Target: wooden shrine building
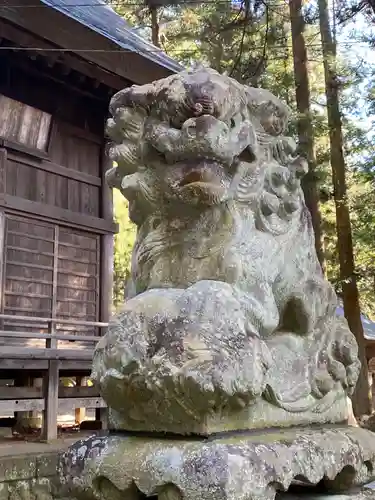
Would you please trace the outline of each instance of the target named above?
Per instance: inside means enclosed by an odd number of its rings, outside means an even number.
[[[67,376],[80,378],[89,376],[94,343],[105,330],[111,305],[113,234],[117,231],[113,219],[111,192],[102,180],[109,163],[104,154],[104,128],[110,97],[118,90],[134,83],[141,84],[166,76],[181,69],[177,63],[132,31],[123,19],[101,0],[7,0],[0,5],[0,380],[0,411],[44,411],[44,437],[56,437],[57,413],[83,407],[102,407],[103,403],[93,387],[59,387],[59,378]],[[44,379],[43,387],[31,386],[38,377]]]

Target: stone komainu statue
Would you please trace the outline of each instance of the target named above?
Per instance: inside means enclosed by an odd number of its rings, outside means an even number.
[[[360,368],[356,342],[344,319],[336,317],[336,298],[333,289],[323,276],[315,254],[313,230],[299,181],[306,171],[306,161],[294,155],[295,143],[285,135],[290,110],[268,91],[247,87],[208,68],[183,72],[148,85],[131,87],[116,94],[112,99],[108,133],[114,141],[108,153],[117,165],[107,175],[110,185],[118,188],[129,201],[129,213],[138,228],[127,300],[119,314],[112,320],[107,335],[99,342],[94,359],[93,377],[100,385],[102,394],[111,408],[111,427],[123,429],[206,434],[219,431],[311,423],[342,422],[347,418],[346,398],[354,389]]]

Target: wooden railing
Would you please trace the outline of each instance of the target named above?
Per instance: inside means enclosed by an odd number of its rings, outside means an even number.
[[[18,411],[43,410],[43,416],[42,439],[49,441],[57,438],[57,419],[59,411],[77,408],[105,408],[105,403],[100,397],[96,388],[80,388],[82,393],[82,389],[86,389],[86,395],[91,393],[91,397],[65,397],[59,389],[59,379],[60,361],[90,362],[93,356],[94,348],[83,347],[74,349],[58,348],[58,341],[85,342],[95,344],[102,336],[107,323],[67,319],[8,315],[0,313],[0,322],[9,321],[15,322],[21,326],[26,322],[30,324],[46,325],[47,333],[13,331],[4,329],[0,330],[0,337],[15,339],[34,339],[45,340],[45,348],[6,346],[0,346],[0,364],[2,359],[29,360],[44,360],[48,362],[48,367],[45,371],[43,379],[43,389],[38,398],[38,390],[30,388],[29,393],[35,397],[20,399],[10,398],[11,390],[21,388],[5,388],[5,397],[0,395],[0,400],[3,399],[7,409],[14,409]],[[77,326],[100,329],[100,335],[65,334],[56,329],[56,325],[64,325]],[[24,389],[23,396],[28,393]],[[18,389],[18,395],[23,394]],[[65,391],[65,396],[70,392]],[[12,393],[17,394],[17,390]]]

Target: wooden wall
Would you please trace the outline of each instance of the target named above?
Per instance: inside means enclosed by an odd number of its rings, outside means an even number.
[[[49,318],[53,317],[91,321],[99,321],[100,251],[100,235],[55,224],[40,221],[24,216],[5,214],[5,238],[4,247],[5,265],[3,273],[3,292],[2,313],[9,315],[23,315]],[[14,320],[4,320],[3,323],[6,330],[24,331],[25,323],[19,324]],[[80,333],[84,330],[94,335],[95,331],[83,327],[58,325],[59,330]],[[35,325],[27,324],[27,328],[37,332],[47,331],[46,325]]]
[[[0,330],[15,330],[43,332],[47,329],[46,323],[35,325],[17,322],[16,316],[27,316],[95,321],[106,321],[108,317],[110,287],[111,235],[117,229],[113,223],[108,190],[103,182],[105,164],[103,152],[104,140],[103,131],[109,97],[103,90],[92,97],[62,83],[58,67],[42,66],[42,70],[35,72],[37,62],[16,55],[9,58],[1,55],[0,94],[0,262],[0,313],[15,316],[12,320],[0,320]],[[100,333],[94,328],[58,325],[58,329],[64,332],[93,335]],[[43,341],[0,338],[0,345],[14,343],[43,344]]]
[[[52,119],[51,115],[22,104],[18,101],[0,95],[0,122],[0,137],[10,140],[7,144],[7,160],[5,169],[6,187],[6,194],[28,200],[100,218],[100,195],[101,179],[100,175],[101,159],[101,139],[67,123]]]

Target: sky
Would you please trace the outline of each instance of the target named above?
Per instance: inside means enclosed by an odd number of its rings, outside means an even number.
[[[364,64],[367,68],[375,70],[375,50],[369,46],[366,42],[361,40],[366,36],[375,38],[375,31],[363,14],[359,14],[345,26],[338,29],[337,36],[338,53],[344,60],[356,65]],[[367,115],[365,98],[366,89],[366,85],[370,82],[368,78],[363,84],[358,87],[358,104],[355,117],[360,120],[364,128],[369,130],[369,133],[372,133],[372,125],[371,118]]]

